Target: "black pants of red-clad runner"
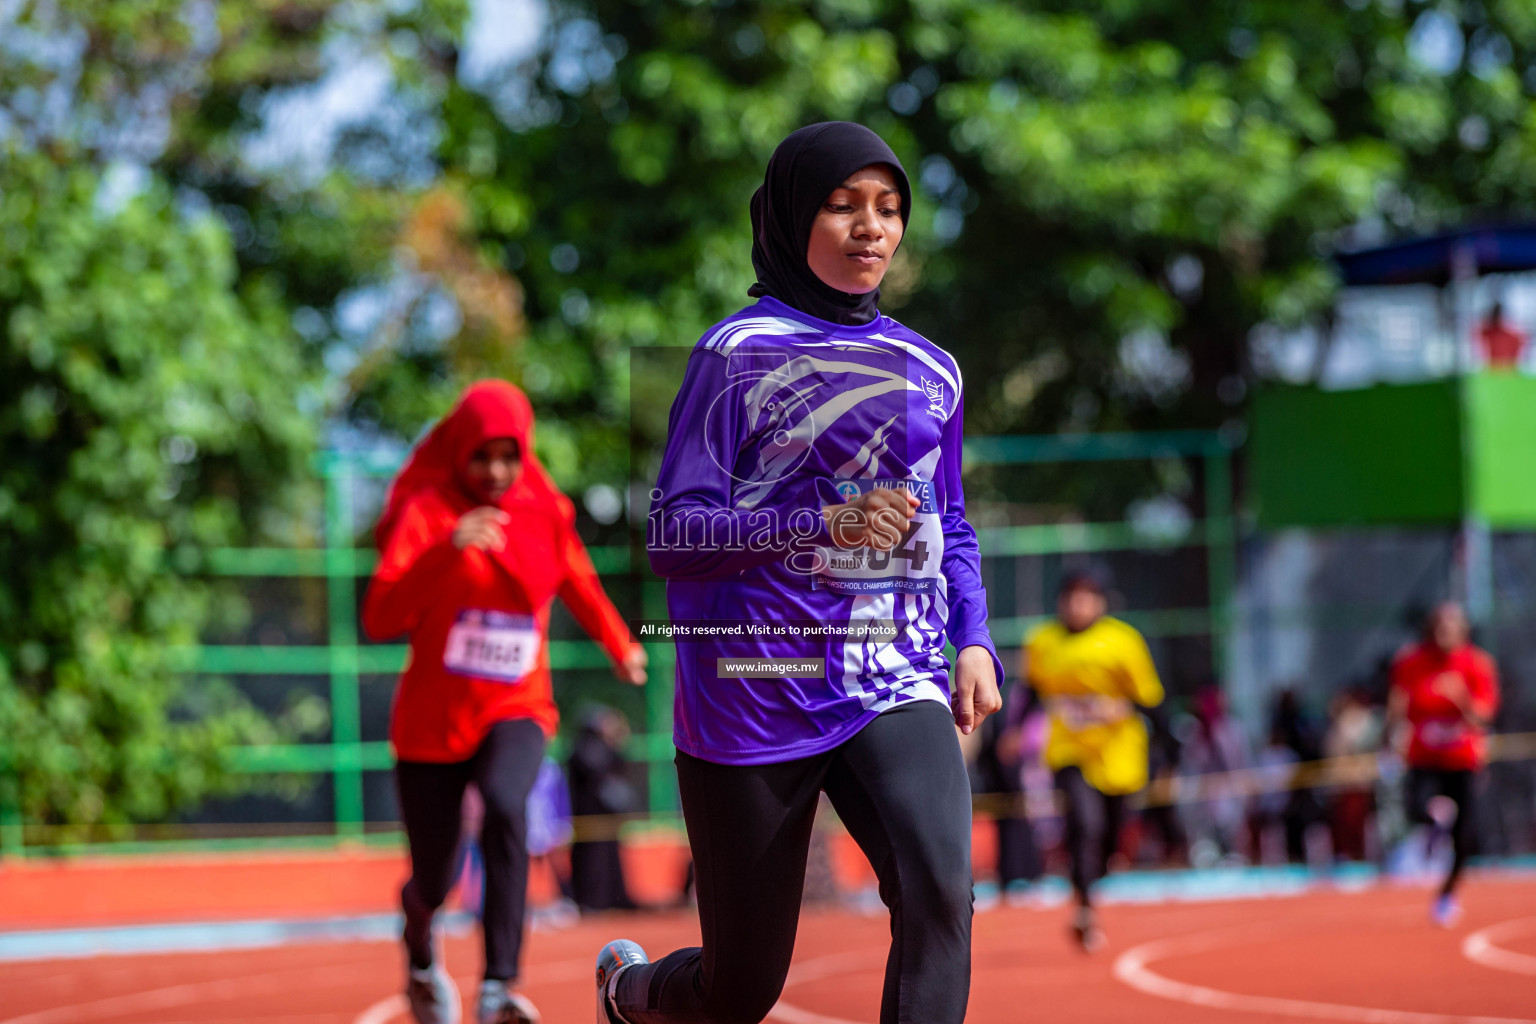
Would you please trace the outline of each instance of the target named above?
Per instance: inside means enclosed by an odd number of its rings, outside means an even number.
[[[1453,855],[1452,864],[1441,889],[1442,895],[1450,895],[1458,882],[1467,858],[1471,853],[1476,839],[1474,798],[1476,773],[1469,770],[1447,770],[1411,767],[1407,777],[1407,812],[1414,823],[1436,825],[1428,810],[1429,800],[1438,795],[1447,797],[1455,803],[1457,810],[1455,821],[1449,830]]]
[[[1080,906],[1091,906],[1091,887],[1107,874],[1108,860],[1117,848],[1124,815],[1124,796],[1104,794],[1089,783],[1079,768],[1072,766],[1056,772],[1056,784],[1065,796],[1065,815],[1064,842],[1070,859],[1070,877],[1075,896]]]
[[[470,759],[456,763],[398,762],[395,773],[400,806],[411,856],[412,873],[401,894],[406,918],[405,937],[413,966],[424,967],[432,962],[431,917],[445,900],[455,880],[462,829],[462,801],[466,786],[472,782],[482,795],[485,811],[480,840],[485,869],[484,932],[486,979],[517,979],[524,928],[529,861],[526,843],[526,803],[541,764],[546,743],[542,729],[532,720],[516,719],[495,724]]]
[[[808,758],[756,766],[720,765],[679,753],[676,760],[682,807],[695,865],[703,947],[683,949],[620,974],[614,1001],[628,1024],[756,1024],[767,1016],[783,989],[794,945],[818,793],[824,789],[841,820],[876,869],[881,897],[890,910],[892,941],[886,964],[880,1024],[961,1024],[969,993],[972,904],[970,789],[950,710],[935,701],[917,701],[882,714],[838,748]]]

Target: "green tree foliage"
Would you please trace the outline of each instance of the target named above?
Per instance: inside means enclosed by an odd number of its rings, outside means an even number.
[[[246,303],[236,295],[233,253],[223,225],[211,216],[182,218],[163,189],[152,188],[113,213],[100,209],[101,178],[87,167],[61,168],[43,156],[13,156],[0,165],[0,431],[7,453],[0,475],[0,732],[28,822],[79,826],[159,819],[231,781],[221,764],[231,744],[272,740],[275,729],[224,686],[190,678],[179,656],[222,609],[221,592],[194,577],[202,550],[244,541],[263,516],[287,505],[281,492],[304,475],[315,428],[294,403],[294,385],[306,376],[278,306],[258,297]]]
[[[1243,355],[1246,335],[1259,322],[1294,323],[1325,308],[1336,285],[1327,254],[1357,226],[1416,231],[1530,203],[1533,152],[1529,112],[1536,19],[1526,1],[1469,4],[1315,0],[1190,4],[1128,0],[1093,5],[987,0],[846,0],[647,4],[616,0],[558,2],[538,56],[490,89],[451,88],[443,107],[442,175],[471,200],[477,237],[518,268],[530,331],[516,367],[528,389],[596,453],[618,448],[598,443],[624,392],[623,351],[632,344],[688,343],[707,323],[741,305],[749,281],[746,202],[775,143],[792,128],[826,117],[862,120],[889,138],[921,187],[903,264],[893,268],[886,307],[958,354],[968,373],[970,430],[991,433],[1219,426],[1235,413],[1251,377]],[[1162,486],[1150,476],[1127,489],[1076,490],[1077,479],[1040,471],[1018,496],[1050,496],[1117,516],[1134,489]],[[598,476],[612,471],[600,454],[583,465]]]
[[[418,31],[425,40],[449,38],[464,15],[460,0],[431,0],[396,18],[387,5],[329,0],[99,3],[90,0],[0,4],[0,438],[6,454],[0,466],[0,811],[18,807],[29,824],[62,826],[64,836],[97,826],[161,819],[244,783],[223,768],[232,745],[295,737],[324,716],[311,702],[292,705],[285,720],[268,721],[227,685],[191,676],[184,655],[208,626],[238,622],[244,606],[233,593],[197,577],[205,550],[231,544],[312,542],[318,518],[299,501],[327,404],[318,359],[329,334],[324,314],[344,291],[391,272],[391,249],[408,201],[400,189],[323,166],[308,177],[256,166],[244,154],[271,100],[315,81],[326,71],[326,47],[340,38],[367,49]]]

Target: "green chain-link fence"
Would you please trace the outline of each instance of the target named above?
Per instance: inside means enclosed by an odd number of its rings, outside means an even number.
[[[210,552],[205,571],[221,577],[322,579],[325,587],[326,627],[324,644],[209,644],[185,652],[187,671],[230,676],[317,676],[327,678],[331,733],[327,742],[240,748],[229,752],[234,768],[256,774],[328,774],[333,791],[334,819],[325,835],[261,840],[267,844],[324,843],[365,839],[364,772],[389,770],[393,760],[386,741],[363,741],[361,687],[363,675],[398,673],[408,651],[404,644],[364,645],[358,636],[358,582],[372,574],[376,552],[356,545],[364,527],[354,506],[358,482],[388,478],[397,468],[396,459],[328,453],[317,462],[325,493],[325,547],[317,549],[224,549]],[[1237,556],[1229,449],[1215,433],[1185,431],[1139,434],[972,438],[965,446],[966,468],[1155,459],[1203,461],[1205,519],[1192,522],[1175,541],[1152,542],[1127,523],[1078,523],[982,528],[977,531],[986,574],[996,577],[995,566],[1028,558],[1175,548],[1204,550],[1206,602],[1193,607],[1128,610],[1122,615],[1153,638],[1208,636],[1212,671],[1219,673],[1229,651]],[[673,757],[671,731],[673,648],[669,642],[649,643],[651,681],[645,692],[645,717],[628,750],[630,757],[658,769]],[[637,574],[640,608],[632,609],[651,619],[665,618],[665,587],[627,546],[593,547],[592,560],[601,575]],[[28,828],[15,810],[13,772],[0,764],[0,852],[12,855],[60,851],[41,831]],[[1042,583],[1030,614],[1008,593],[993,599],[993,632],[999,648],[1014,648],[1049,606],[1047,585]],[[607,667],[605,655],[588,640],[552,640],[548,648],[554,672]],[[677,806],[671,771],[647,771],[651,814],[668,816]],[[254,842],[255,826],[244,836],[193,840],[198,847]],[[98,844],[97,848],[169,848],[169,840]]]

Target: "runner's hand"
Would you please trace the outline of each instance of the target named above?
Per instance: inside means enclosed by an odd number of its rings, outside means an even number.
[[[1458,672],[1443,672],[1435,678],[1432,685],[1433,692],[1455,704],[1459,707],[1465,707],[1470,701],[1469,691],[1464,677]]]
[[[1432,684],[1433,692],[1452,703],[1466,720],[1475,722],[1480,720],[1468,686],[1464,676],[1458,672],[1445,672],[1438,676]]]
[[[646,668],[648,661],[648,657],[644,647],[637,643],[631,645],[622,662],[615,666],[615,675],[621,681],[637,686],[645,684],[647,680]]]
[[[822,508],[835,545],[842,548],[870,547],[880,551],[889,551],[900,543],[922,502],[907,489],[876,488],[848,502]]]
[[[472,547],[487,551],[500,551],[506,547],[507,539],[504,527],[510,523],[510,517],[506,512],[491,506],[481,506],[466,513],[457,521],[452,537],[452,542],[460,551]]]
[[[969,645],[959,652],[955,665],[955,684],[952,703],[955,721],[962,734],[969,735],[980,726],[985,717],[1000,710],[1002,702],[994,663],[990,652],[982,645]]]

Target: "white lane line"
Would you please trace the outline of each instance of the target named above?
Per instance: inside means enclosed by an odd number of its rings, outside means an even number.
[[[872,953],[864,952],[832,954],[794,965],[786,982],[786,987],[870,967]],[[564,982],[589,978],[594,968],[594,962],[583,959],[562,961],[530,969],[526,984],[533,985]],[[353,1024],[388,1024],[407,1013],[408,1005],[403,995],[392,995],[370,1005],[354,1019]],[[769,1018],[788,1024],[860,1024],[853,1021],[817,1014],[786,1002],[781,999],[769,1013]]]
[[[386,1024],[398,1016],[403,1016],[409,1009],[405,995],[396,994],[378,1001],[368,1007],[354,1019],[354,1024]]]
[[[1536,956],[1514,952],[1500,947],[1497,942],[1536,932],[1536,916],[1502,922],[1482,929],[1466,937],[1461,946],[1461,951],[1466,958],[1483,966],[1529,976],[1536,976]]]
[[[352,981],[350,970],[361,964],[336,963],[318,967],[289,968],[242,976],[169,986],[43,1010],[0,1020],[0,1024],[61,1024],[78,1020],[96,1023],[103,1019],[139,1012],[186,1006],[202,1000],[227,1001],[271,992],[273,978],[289,978],[285,985],[296,987],[347,985]]]
[[[586,979],[590,982],[595,968],[595,959],[580,958],[566,960],[531,966],[522,982],[527,985],[555,984]],[[407,1001],[403,994],[396,994],[381,999],[367,1007],[353,1019],[352,1024],[386,1024],[407,1014],[409,1009]],[[460,982],[461,993],[465,992]]]
[[[1176,981],[1152,970],[1149,965],[1163,959],[1230,948],[1244,937],[1251,939],[1274,933],[1278,928],[1227,928],[1144,943],[1118,956],[1112,969],[1116,979],[1145,994],[1212,1009],[1322,1020],[1355,1022],[1359,1024],[1536,1024],[1530,1019],[1419,1012],[1237,993]]]

